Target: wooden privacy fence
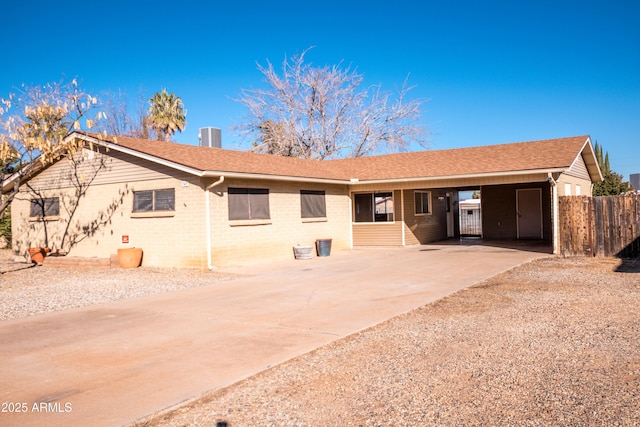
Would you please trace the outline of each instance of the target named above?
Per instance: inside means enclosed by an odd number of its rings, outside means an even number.
[[[565,196],[559,197],[559,246],[560,254],[564,256],[578,256],[583,255],[603,257],[634,257],[640,255],[640,194],[630,195],[593,197],[583,196]]]

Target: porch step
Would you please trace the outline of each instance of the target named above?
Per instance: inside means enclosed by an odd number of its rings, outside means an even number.
[[[118,260],[116,255],[114,263],[113,257],[109,258],[100,258],[94,257],[90,258],[84,257],[54,256],[49,256],[45,257],[43,264],[48,267],[61,268],[86,269],[106,269],[119,267]]]

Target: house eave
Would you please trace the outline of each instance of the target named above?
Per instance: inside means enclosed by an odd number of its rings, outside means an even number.
[[[585,155],[585,161],[590,178],[592,182],[599,182],[604,180],[603,176],[598,163],[590,138],[587,138],[583,145],[582,149],[580,151],[577,155],[572,164],[572,165],[579,161],[580,156]]]
[[[544,174],[545,176],[549,173],[564,173],[568,168],[562,167],[560,168],[554,168],[512,171],[467,174],[451,175],[434,176],[414,177],[364,180],[360,180],[356,178],[352,178],[350,184],[355,186],[359,185],[382,184],[403,183],[446,180],[473,179],[489,177],[501,177],[516,176],[538,174]]]
[[[213,178],[223,176],[227,178],[262,180],[282,181],[293,182],[320,183],[328,184],[349,185],[350,181],[346,180],[322,178],[304,177],[280,175],[261,174],[219,171],[206,171],[200,176]]]

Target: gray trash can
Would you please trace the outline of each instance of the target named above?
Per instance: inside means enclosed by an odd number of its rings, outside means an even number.
[[[320,257],[325,257],[330,255],[332,239],[317,239],[316,242],[317,255]]]

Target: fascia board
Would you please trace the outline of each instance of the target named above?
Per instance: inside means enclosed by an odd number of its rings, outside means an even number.
[[[432,181],[462,179],[489,177],[512,176],[535,174],[561,173],[567,170],[567,168],[556,168],[542,169],[501,172],[478,173],[474,174],[449,175],[443,176],[417,177],[391,179],[365,180],[352,179],[350,183],[352,185],[364,185],[375,184],[398,183]]]
[[[347,180],[331,179],[306,177],[302,177],[278,175],[247,173],[216,171],[205,171],[202,176],[205,177],[214,177],[225,176],[225,178],[250,179],[261,180],[283,181],[294,182],[320,183],[344,185],[349,185],[351,182]]]
[[[604,179],[594,152],[593,147],[591,143],[590,137],[588,137],[582,147],[580,151],[576,156],[569,169],[579,160],[581,155],[586,152],[589,158],[590,163],[586,163],[589,173],[592,182],[599,182]],[[597,174],[592,173],[592,169],[595,167]]]

